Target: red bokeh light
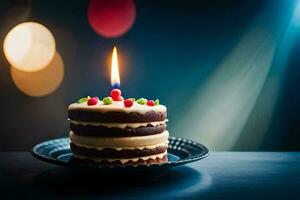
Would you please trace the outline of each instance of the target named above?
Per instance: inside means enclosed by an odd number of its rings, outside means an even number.
[[[135,5],[133,0],[90,0],[88,8],[88,19],[89,23],[95,32],[102,36],[110,38],[113,37],[118,37],[129,31],[134,23],[136,16],[136,12]]]

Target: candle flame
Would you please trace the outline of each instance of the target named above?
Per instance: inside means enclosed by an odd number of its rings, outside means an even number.
[[[119,87],[120,85],[120,79],[119,72],[118,63],[117,48],[115,47],[114,46],[112,56],[111,73],[111,83],[112,87]]]

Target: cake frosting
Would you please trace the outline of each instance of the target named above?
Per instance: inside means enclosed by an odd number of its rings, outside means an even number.
[[[140,157],[134,158],[114,158],[106,159],[94,157],[90,157],[74,154],[73,156],[77,158],[84,159],[88,159],[92,160],[96,162],[106,161],[110,162],[119,161],[123,164],[124,164],[130,161],[137,162],[139,160],[148,161],[146,160],[152,159],[152,160],[156,159],[160,159],[164,158],[165,155],[166,157],[167,152],[164,152],[164,153],[153,155]]]
[[[133,106],[129,107],[130,108],[124,107],[123,102],[117,101],[113,101],[113,103],[109,105],[104,105],[103,101],[99,101],[96,105],[90,106],[88,106],[86,102],[80,103],[74,103],[70,105],[69,106],[69,110],[83,110],[99,112],[105,113],[106,112],[122,112],[129,113],[134,112],[142,114],[144,114],[147,112],[151,111],[163,113],[167,111],[167,108],[163,105],[151,106],[141,105],[135,102],[134,101]]]
[[[71,130],[69,136],[74,160],[95,162],[99,164],[135,165],[142,164],[151,164],[165,162],[167,161],[167,153],[169,132],[165,129],[167,121],[166,116],[167,108],[163,105],[153,104],[153,102],[149,104],[141,104],[135,101],[128,105],[123,101],[113,101],[108,104],[103,101],[93,99],[92,105],[87,101],[69,104],[68,113]]]
[[[88,147],[103,147],[107,148],[114,147],[140,147],[149,146],[153,145],[166,143],[168,141],[168,137],[169,135],[168,131],[164,131],[163,133],[145,136],[125,137],[95,137],[91,136],[87,137],[75,134],[71,131],[70,134],[70,138],[71,142],[87,146]]]
[[[103,126],[109,128],[119,128],[123,129],[127,127],[130,128],[137,128],[147,126],[154,126],[166,124],[167,120],[163,121],[152,122],[140,123],[105,123],[91,122],[87,122],[72,120],[69,121],[74,124],[79,124],[85,126],[89,125],[96,126]]]
[[[108,148],[113,149],[118,151],[125,150],[132,150],[137,149],[141,150],[146,149],[154,149],[158,147],[168,147],[168,141],[163,143],[153,145],[141,146],[137,146],[131,147],[127,146],[119,147],[112,147],[114,146],[104,147],[94,146],[86,145],[78,143],[77,143],[73,141],[72,143],[79,147],[83,147],[89,149],[93,149],[102,150],[106,148]]]

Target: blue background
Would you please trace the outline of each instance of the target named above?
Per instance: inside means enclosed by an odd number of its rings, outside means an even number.
[[[109,58],[114,44],[118,48],[121,67],[121,86],[124,96],[131,97],[159,98],[162,104],[167,104],[170,135],[194,139],[207,145],[213,150],[300,150],[300,122],[299,89],[300,80],[299,59],[300,36],[295,15],[298,0],[281,0],[277,1],[265,0],[244,1],[236,0],[225,1],[209,0],[136,1],[137,17],[135,23],[130,31],[121,37],[113,39],[106,39],[96,34],[90,27],[87,20],[87,1],[78,0],[70,2],[57,0],[45,1],[31,0],[33,1],[0,1],[1,20],[0,35],[1,47],[7,32],[20,22],[33,21],[44,24],[53,34],[56,40],[57,50],[62,56],[65,67],[65,77],[60,87],[51,95],[40,98],[29,97],[20,92],[14,85],[9,74],[9,66],[5,59],[2,50],[0,60],[0,97],[1,113],[0,150],[28,150],[35,144],[46,139],[68,135],[67,105],[84,96],[108,96],[110,89]],[[207,118],[198,128],[199,121],[207,114],[203,109],[209,112],[222,103],[224,97],[216,90],[209,91],[205,84],[215,82],[221,92],[219,78],[223,76],[218,71],[231,54],[246,37],[254,31],[267,33],[274,48],[274,55],[261,89],[253,99],[253,103],[243,124],[237,116],[245,114],[241,108],[248,107],[248,103],[241,107],[229,106],[228,112],[235,111],[235,117],[226,125],[228,116]],[[217,92],[213,103],[203,101],[203,97],[198,97],[209,92]],[[233,138],[232,129],[236,132],[235,139],[231,145],[222,145],[222,140]],[[276,96],[269,96],[269,88],[276,79]],[[218,127],[213,139],[209,138],[210,131],[202,132],[200,131]],[[235,78],[233,74],[245,66],[241,65],[233,67],[229,79]],[[238,131],[231,127],[236,118],[236,124],[242,123],[241,127]],[[209,128],[203,129],[207,121],[210,121]],[[254,85],[257,81],[253,75],[251,80]],[[234,62],[240,60],[239,56],[234,56]],[[250,40],[259,44],[254,36]],[[243,90],[240,96],[248,93]],[[270,97],[273,101],[270,110]],[[251,53],[245,56],[251,58]],[[264,58],[262,54],[258,60]],[[219,115],[224,114],[221,109]],[[239,103],[246,102],[242,99]],[[259,70],[255,73],[260,74]]]

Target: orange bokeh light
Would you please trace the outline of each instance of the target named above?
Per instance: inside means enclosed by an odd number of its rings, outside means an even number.
[[[55,91],[60,85],[63,79],[64,75],[64,64],[62,59],[60,55],[56,52],[51,62],[43,69],[39,71],[33,72],[25,72],[18,69],[14,67],[11,67],[11,76],[13,81],[17,88],[25,94],[29,96],[39,97],[48,95]]]

